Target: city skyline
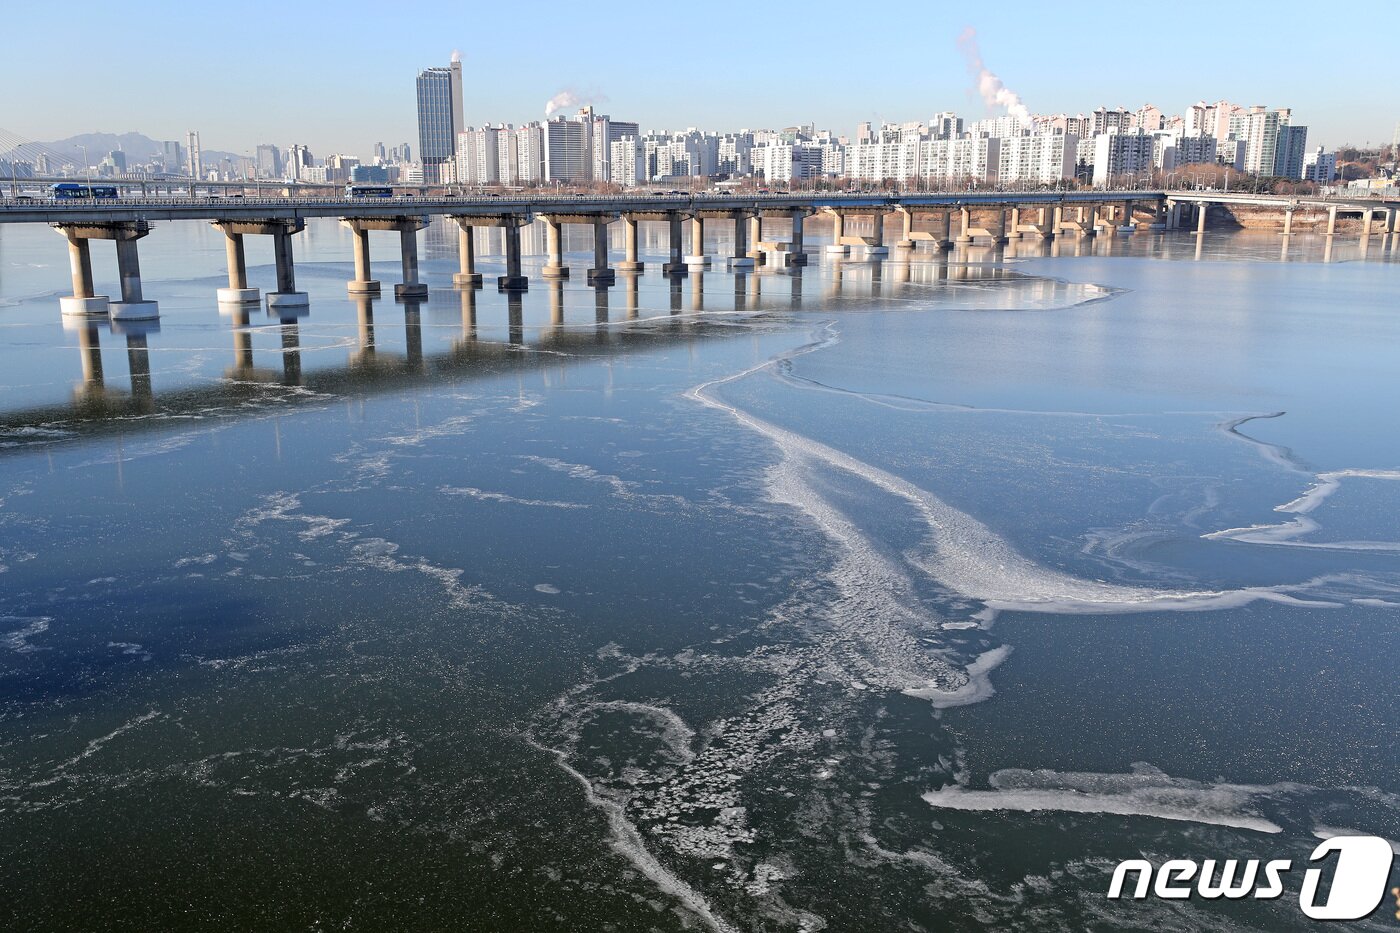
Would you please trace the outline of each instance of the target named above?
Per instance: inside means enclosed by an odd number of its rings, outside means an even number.
[[[436,24],[432,30],[368,29],[381,18],[376,7],[352,6],[346,16],[324,22],[301,10],[254,3],[249,9],[275,11],[258,40],[279,56],[301,56],[282,69],[203,68],[248,37],[216,31],[202,14],[165,4],[151,29],[134,30],[117,12],[96,9],[82,14],[91,29],[57,36],[34,10],[17,10],[15,32],[36,37],[9,57],[10,81],[63,53],[73,66],[44,80],[45,93],[24,95],[8,108],[6,129],[32,140],[56,139],[86,132],[139,131],[153,138],[181,139],[192,126],[200,129],[205,149],[251,153],[259,143],[297,141],[316,151],[367,155],[375,144],[417,141],[413,78],[421,69],[446,63],[455,48],[463,55],[465,124],[473,126],[544,119],[548,102],[563,114],[586,102],[634,120],[647,129],[705,128],[720,131],[811,124],[850,134],[858,124],[926,120],[937,111],[954,110],[973,120],[1006,112],[983,104],[958,37],[975,28],[982,60],[1032,113],[1086,113],[1099,106],[1137,108],[1148,102],[1175,113],[1199,99],[1291,107],[1310,128],[1310,142],[1326,146],[1388,142],[1398,115],[1383,94],[1383,65],[1348,59],[1344,98],[1296,53],[1299,27],[1284,15],[1259,23],[1257,14],[1184,3],[1153,31],[1136,24],[1074,21],[1028,4],[943,17],[944,8],[891,11],[876,23],[860,24],[816,10],[799,21],[765,9],[664,28],[664,19],[642,17],[643,5],[611,7],[607,16],[570,18],[567,30],[526,30],[518,44],[480,41],[547,17],[530,15],[546,5],[528,4],[474,11],[469,22],[445,4],[425,4],[416,19]],[[109,81],[103,55],[115,35],[140,59],[159,57],[166,67],[136,71],[128,84]],[[1344,21],[1308,23],[1307,36],[1320,46],[1347,33]],[[676,50],[703,49],[709,41],[716,51],[712,65]],[[921,17],[934,20],[927,28],[894,28]],[[1201,41],[1199,24],[1209,20],[1209,40]],[[200,44],[188,43],[191,28],[199,32]],[[1280,56],[1283,39],[1296,54]],[[752,61],[751,69],[719,65]]]

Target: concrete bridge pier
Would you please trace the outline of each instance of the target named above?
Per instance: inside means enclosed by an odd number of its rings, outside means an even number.
[[[638,259],[638,218],[623,215],[622,219],[624,230],[624,261],[617,264],[616,270],[626,273],[640,273],[644,271],[644,264]]]
[[[797,266],[805,266],[808,262],[808,258],[804,248],[804,222],[807,211],[801,209],[791,209],[790,214],[792,231],[790,240],[791,264]]]
[[[1196,234],[1204,234],[1209,207],[1208,202],[1202,201],[1197,203],[1197,221]]]
[[[1133,201],[1128,201],[1123,204],[1118,215],[1118,232],[1129,233],[1135,232],[1135,226],[1133,220]]]
[[[528,215],[505,215],[500,219],[505,241],[506,274],[498,277],[498,290],[510,292],[524,291],[528,289],[528,279],[522,274],[521,263],[521,248],[519,227],[532,221]]]
[[[73,293],[72,297],[60,297],[61,314],[79,316],[91,314],[107,314],[109,297],[95,295],[91,265],[89,240],[67,229],[58,228],[68,238]]]
[[[704,219],[697,214],[690,217],[691,243],[691,254],[685,258],[685,263],[689,266],[698,266],[702,268],[710,263],[710,259],[704,255]]]
[[[426,298],[428,294],[428,285],[419,279],[417,232],[425,226],[427,221],[415,220],[402,221],[399,227],[401,249],[403,281],[395,286],[395,298]]]
[[[996,222],[992,232],[992,242],[994,246],[1004,246],[1008,243],[1007,230],[1007,210],[999,208],[996,213]]]
[[[748,241],[750,246],[745,255],[756,265],[764,263],[765,255],[760,245],[763,240],[763,216],[761,211],[757,211],[748,218]]]
[[[973,242],[973,238],[970,232],[971,228],[970,210],[964,206],[959,208],[960,216],[960,231],[954,242],[961,246],[969,246]]]
[[[453,285],[457,287],[468,288],[480,287],[482,283],[482,275],[475,270],[475,259],[474,226],[459,222],[458,245],[459,271],[453,275]]]
[[[381,290],[381,283],[371,278],[371,271],[369,241],[369,229],[352,221],[341,221],[351,230],[354,261],[355,279],[347,283],[347,290],[352,294],[363,294],[378,295]]]
[[[233,232],[226,227],[222,227],[225,237],[226,255],[228,271],[228,287],[218,289],[216,293],[217,301],[222,304],[230,304],[260,301],[260,293],[258,289],[248,287],[243,233]]]
[[[681,277],[686,275],[688,271],[686,263],[683,258],[682,216],[679,212],[672,212],[667,216],[668,232],[668,260],[663,266],[663,274],[675,277]]]
[[[1294,208],[1290,207],[1285,207],[1284,214],[1283,229],[1280,235],[1287,237],[1292,236],[1292,225],[1294,213]]]
[[[1018,240],[1022,238],[1021,223],[1021,209],[1017,206],[1010,207],[1010,219],[1005,234],[1006,240]]]
[[[1326,231],[1326,236],[1330,237],[1335,235],[1336,230],[1337,212],[1337,207],[1335,204],[1328,207],[1328,219]]]
[[[953,245],[952,238],[952,220],[953,214],[950,209],[941,213],[941,219],[936,226],[937,232],[935,240],[935,249],[941,252],[946,252],[952,249]]]
[[[872,240],[867,249],[867,255],[874,256],[881,256],[888,255],[888,248],[884,244],[884,211],[876,210],[872,215]]]
[[[547,261],[542,270],[542,275],[547,278],[566,278],[570,275],[568,268],[564,265],[562,243],[562,222],[552,217],[545,217],[546,231]]]
[[[1374,218],[1374,210],[1370,209],[1366,209],[1363,213],[1362,234],[1363,240],[1369,238],[1372,234]]]
[[[1039,209],[1038,233],[1043,240],[1053,240],[1058,232],[1058,226],[1060,221],[1058,205],[1046,205]]]
[[[913,239],[914,225],[914,213],[906,207],[901,206],[896,209],[902,219],[902,232],[900,240],[896,244],[896,251],[902,251],[903,257],[907,259],[915,250],[916,245]]]
[[[1081,207],[1082,235],[1086,237],[1093,237],[1097,235],[1097,228],[1099,220],[1100,205],[1090,205],[1086,207]]]
[[[55,228],[68,239],[73,295],[60,298],[60,313],[67,315],[85,315],[109,313],[116,319],[131,320],[150,320],[158,317],[158,303],[143,299],[137,241],[149,234],[149,225],[143,220],[122,222],[59,224]],[[108,297],[95,295],[91,264],[90,243],[94,239],[109,239],[115,241],[122,298],[120,302],[110,302]]]
[[[310,306],[307,292],[297,291],[295,283],[292,236],[304,229],[304,220],[290,221],[276,221],[261,225],[262,231],[271,235],[273,239],[277,289],[264,297],[268,310],[304,308]]]
[[[593,225],[594,253],[594,266],[587,271],[587,284],[598,286],[611,286],[615,281],[615,273],[608,265],[608,228],[611,218],[604,216],[594,220]]]
[[[729,265],[733,269],[745,269],[754,268],[755,260],[749,256],[747,229],[749,217],[745,211],[735,211],[733,215],[734,231],[734,238],[732,254]]]
[[[833,242],[826,247],[826,253],[831,255],[846,256],[850,248],[842,242],[844,235],[844,217],[838,210],[828,210],[833,222]]]
[[[156,319],[159,315],[157,302],[143,299],[138,255],[137,240],[148,233],[148,227],[133,224],[125,226],[115,241],[122,299],[109,305],[110,316],[115,320],[128,320],[135,321]]]

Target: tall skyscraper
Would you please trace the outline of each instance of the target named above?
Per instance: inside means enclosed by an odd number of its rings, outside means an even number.
[[[453,180],[458,134],[465,129],[463,113],[462,74],[460,58],[455,51],[449,67],[431,67],[420,72],[417,79],[417,108],[419,135],[419,155],[423,165],[424,182],[429,183],[441,183]]]
[[[163,169],[166,173],[175,174],[181,173],[184,168],[180,150],[180,142],[171,140],[162,142],[162,157]]]
[[[202,177],[202,161],[199,135],[198,131],[189,131],[187,135],[188,165],[188,174],[192,177],[197,179]]]
[[[256,173],[258,177],[267,178],[280,178],[282,174],[282,164],[281,153],[277,146],[270,144],[262,144],[257,147],[256,154]]]

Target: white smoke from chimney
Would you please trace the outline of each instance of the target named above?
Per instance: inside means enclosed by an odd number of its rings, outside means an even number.
[[[456,64],[460,63],[462,59],[460,50],[454,49],[451,54],[450,61],[451,63]]]
[[[552,117],[559,109],[570,108],[586,103],[584,97],[570,90],[564,90],[551,97],[545,106],[545,117]]]
[[[585,90],[580,92],[571,89],[567,89],[559,92],[545,104],[545,117],[551,117],[557,112],[565,108],[579,107],[606,103],[609,99],[606,95],[596,90]]]
[[[989,107],[1002,107],[1024,127],[1030,127],[1033,123],[1032,115],[1019,96],[1006,87],[998,76],[986,68],[981,57],[975,30],[968,26],[956,41],[966,60],[968,71],[975,79],[978,93]]]

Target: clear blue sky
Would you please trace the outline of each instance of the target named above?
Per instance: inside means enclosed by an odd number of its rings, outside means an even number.
[[[1034,112],[1048,113],[1152,102],[1170,114],[1199,99],[1293,107],[1312,145],[1388,141],[1400,116],[1395,66],[1370,43],[1365,10],[1323,15],[1315,4],[1193,2],[1111,6],[1037,2],[797,3],[509,2],[175,2],[50,4],[19,0],[7,10],[0,81],[6,93],[0,129],[43,141],[89,131],[140,131],[160,140],[198,128],[205,148],[243,152],[262,142],[308,144],[318,157],[334,151],[366,156],[373,141],[416,143],[413,78],[421,67],[446,63],[454,47],[463,53],[467,123],[520,122],[542,118],[545,101],[562,89],[597,93],[601,111],[641,122],[644,129],[774,127],[810,122],[846,133],[862,120],[921,120],[944,108],[977,118],[989,112],[977,97],[955,41],[966,26],[976,29],[983,59]],[[690,11],[673,19],[657,17],[665,9]]]

